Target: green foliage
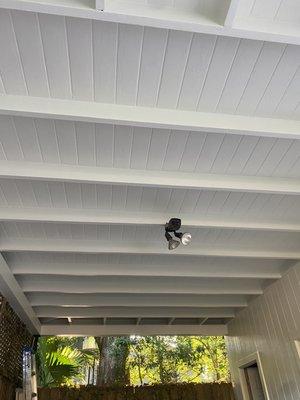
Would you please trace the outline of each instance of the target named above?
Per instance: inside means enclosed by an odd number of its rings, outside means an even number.
[[[37,353],[38,375],[38,382],[40,386],[47,387],[51,387],[63,385],[69,385],[74,384],[75,380],[78,380],[82,378],[82,367],[90,364],[92,357],[91,352],[81,349],[82,345],[82,341],[80,338],[44,337],[39,340]]]
[[[98,338],[99,343],[102,343],[100,351],[96,350],[82,350],[83,338],[55,337],[45,337],[40,339],[38,348],[39,382],[40,386],[49,387],[84,383],[83,377],[86,367],[92,364],[94,359],[101,356],[99,372],[102,379],[98,380],[99,385],[121,382],[129,383],[129,374],[131,384],[136,385],[161,383],[163,384],[183,382],[201,383],[206,382],[230,382],[227,356],[224,337],[205,337],[161,336],[145,337],[133,336],[131,337],[124,337]],[[86,342],[93,342],[89,340],[86,338]]]
[[[230,380],[224,337],[184,337],[180,336],[176,337],[157,336],[155,337],[136,337],[132,339],[130,354],[128,360],[130,370],[131,384],[154,383],[198,382],[226,381]]]

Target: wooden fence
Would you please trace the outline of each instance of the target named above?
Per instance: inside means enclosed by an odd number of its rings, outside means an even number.
[[[0,376],[0,400],[11,400],[15,399],[15,384],[10,381],[5,377],[1,376],[1,373]]]
[[[232,385],[228,383],[213,383],[209,384],[177,384],[159,385],[135,387],[105,387],[99,388],[95,387],[69,388],[40,388],[38,394],[38,400],[234,400]]]

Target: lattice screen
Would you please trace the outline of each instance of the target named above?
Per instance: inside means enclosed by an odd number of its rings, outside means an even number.
[[[25,326],[4,298],[0,295],[0,374],[5,377],[18,386],[21,386],[22,382],[22,351],[23,347],[31,345],[32,340],[32,336],[27,330]]]

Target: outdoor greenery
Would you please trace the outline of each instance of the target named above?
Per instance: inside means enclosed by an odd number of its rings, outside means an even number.
[[[150,383],[204,382],[217,381],[229,381],[229,373],[227,356],[223,337],[187,337],[181,336],[169,337],[158,336],[154,337],[141,337],[136,338],[131,341],[131,349],[128,361],[130,368],[130,376],[131,382],[135,384]]]
[[[91,365],[93,357],[93,353],[82,349],[83,338],[53,337],[43,337],[39,339],[38,350],[36,356],[38,372],[38,385],[44,387],[53,387],[63,385],[73,385],[84,378],[83,372],[85,367]]]
[[[45,387],[86,384],[87,368],[97,368],[97,386],[116,384],[123,385],[141,385],[145,384],[189,382],[197,383],[206,382],[228,382],[230,379],[224,337],[209,337],[158,336],[148,337],[131,336],[127,337],[69,338],[65,337],[45,337],[40,339],[38,348],[37,357],[39,372],[39,385]]]

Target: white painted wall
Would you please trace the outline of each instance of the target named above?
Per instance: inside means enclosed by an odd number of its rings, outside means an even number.
[[[300,358],[297,352],[295,341],[300,339],[300,262],[292,268],[279,280],[267,288],[263,294],[251,302],[248,308],[241,311],[229,325],[229,334],[227,340],[227,344],[233,380],[238,400],[242,400],[238,365],[242,364],[241,360],[256,352],[260,352],[262,365],[270,400],[300,400]]]

